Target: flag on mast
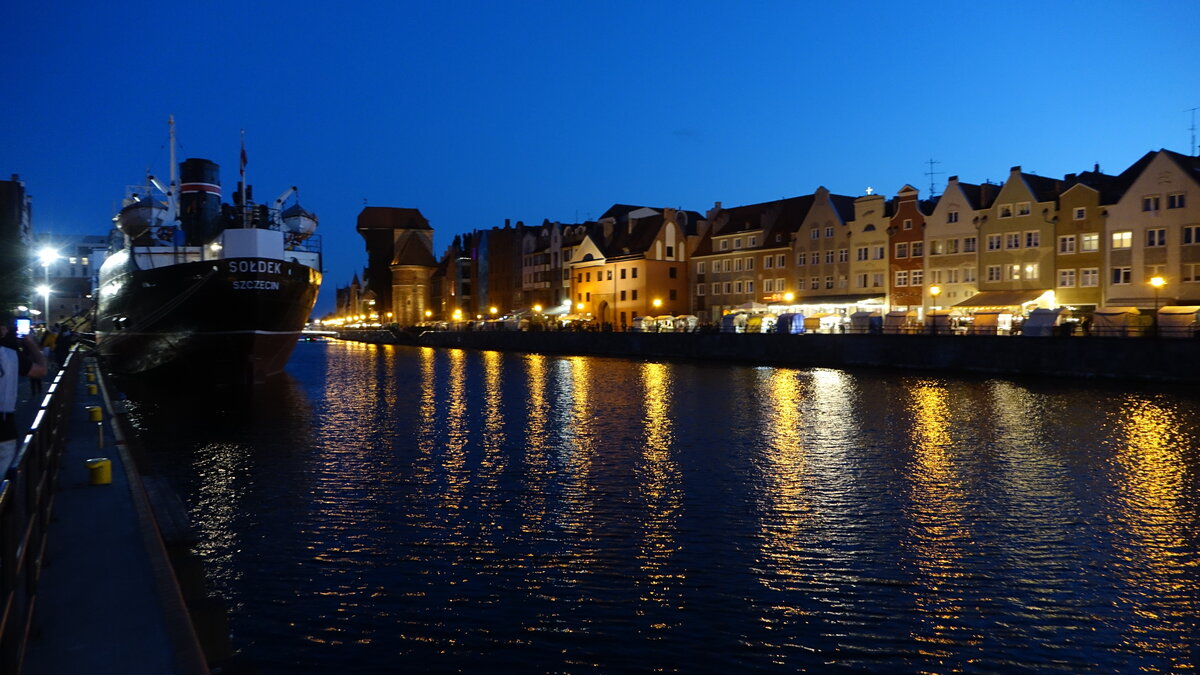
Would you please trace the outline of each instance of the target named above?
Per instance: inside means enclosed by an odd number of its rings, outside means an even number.
[[[244,129],[241,132],[241,140],[240,163],[240,169],[243,175],[248,162],[245,147],[245,134]]]

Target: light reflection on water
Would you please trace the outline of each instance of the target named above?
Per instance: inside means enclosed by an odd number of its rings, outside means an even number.
[[[512,671],[817,669],[924,672],[1025,670],[1177,672],[1195,667],[1199,611],[1197,399],[1185,393],[1127,392],[1110,385],[916,377],[886,373],[779,369],[302,342],[285,377],[250,401],[161,399],[131,393],[153,467],[167,473],[193,510],[211,590],[231,601],[234,640],[246,659],[265,673],[411,669]]]

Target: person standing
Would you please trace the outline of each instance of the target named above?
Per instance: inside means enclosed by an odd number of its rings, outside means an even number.
[[[12,313],[6,310],[0,310],[0,475],[6,472],[15,456],[18,431],[16,423],[16,413],[18,382],[20,376],[41,378],[47,374],[46,362],[38,346],[29,335],[18,339]]]

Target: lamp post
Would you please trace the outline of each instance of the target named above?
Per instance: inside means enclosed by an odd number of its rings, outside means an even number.
[[[1154,334],[1156,337],[1160,335],[1159,312],[1159,296],[1161,288],[1166,284],[1165,279],[1161,276],[1153,276],[1149,282],[1154,289],[1155,304],[1154,325]]]
[[[931,311],[941,308],[936,304],[942,291],[941,287],[938,285],[932,285],[929,289],[930,295],[934,304],[931,304]],[[937,317],[938,316],[934,315],[932,325],[933,333],[934,335],[938,334]]]
[[[39,288],[39,292],[43,294],[45,299],[45,316],[44,320],[49,328],[50,311],[49,304],[50,291],[49,272],[49,267],[58,257],[58,250],[48,246],[41,249],[38,254],[39,259],[44,269],[44,286]]]

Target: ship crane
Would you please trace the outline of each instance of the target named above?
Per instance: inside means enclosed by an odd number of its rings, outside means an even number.
[[[295,185],[286,190],[275,200],[274,205],[275,209],[281,209],[283,204],[292,194],[296,193],[298,189]]]

